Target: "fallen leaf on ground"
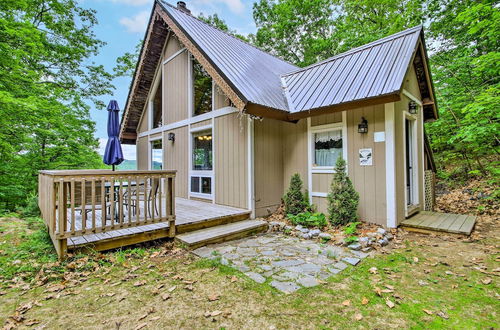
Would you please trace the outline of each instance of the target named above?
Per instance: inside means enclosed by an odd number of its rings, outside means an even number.
[[[147,323],[144,323],[140,324],[135,328],[133,329],[135,330],[139,330],[147,326]]]
[[[181,280],[184,278],[180,275],[174,275],[172,278],[175,280]]]
[[[361,303],[363,304],[361,305],[365,305],[368,304],[369,300],[367,299],[369,298],[363,297]]]
[[[421,286],[425,286],[429,284],[428,283],[422,280],[419,280],[418,284]]]
[[[382,291],[379,287],[375,287],[374,290],[378,296],[382,296]]]
[[[435,313],[439,316],[444,319],[449,319],[449,317],[447,313],[442,311],[438,311],[440,312]]]
[[[166,293],[161,296],[161,297],[163,301],[165,301],[171,298],[171,295],[167,293]]]
[[[350,306],[350,300],[346,300],[342,302],[342,305],[346,306]]]
[[[231,284],[232,283],[237,281],[237,277],[236,276],[232,276],[230,282],[231,280]]]
[[[363,319],[363,318],[362,314],[358,313],[357,314],[356,313],[354,317],[355,319],[355,320],[359,321]]]
[[[222,311],[218,310],[214,311],[208,311],[203,315],[206,317],[214,317],[219,315],[222,314]]]
[[[491,284],[492,282],[492,278],[488,277],[487,277],[483,279],[482,278],[481,282],[486,285]]]
[[[138,318],[138,321],[140,321],[146,318],[149,314],[147,313],[143,315]]]
[[[160,319],[162,317],[158,316],[154,316],[156,317],[153,317],[149,320],[152,321],[156,321]]]
[[[433,315],[433,311],[427,310],[428,309],[423,309],[424,312],[429,315]]]
[[[146,281],[144,280],[140,281],[138,281],[133,284],[136,288],[137,287],[142,286],[146,284]]]
[[[386,284],[385,287],[390,290],[394,290],[394,286]]]
[[[189,284],[191,285],[186,285],[184,288],[189,291],[193,291],[194,289],[193,285]]]
[[[173,292],[176,288],[176,286],[174,286],[170,288],[169,287],[168,292]]]
[[[393,307],[394,309],[395,305],[391,300],[387,299],[386,298],[386,302],[385,300],[387,306],[392,309]]]
[[[414,263],[418,263],[419,262],[419,258],[417,257],[413,257],[413,259]]]
[[[377,267],[371,267],[369,270],[370,273],[373,274],[377,274],[378,272],[378,271]]]
[[[46,291],[49,292],[58,292],[63,290],[67,287],[62,284],[57,284],[53,285],[49,287],[48,287]]]
[[[24,325],[28,326],[32,326],[40,323],[40,321],[34,319],[32,320],[26,320],[28,321],[24,322]]]
[[[220,296],[219,294],[212,294],[214,295],[210,295],[208,298],[209,301],[214,301],[219,300]]]

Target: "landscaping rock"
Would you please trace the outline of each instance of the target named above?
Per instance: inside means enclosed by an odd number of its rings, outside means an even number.
[[[284,227],[284,231],[289,232],[293,230],[293,227],[291,226],[287,225],[285,226]]]
[[[360,259],[358,258],[348,257],[346,257],[342,259],[344,261],[354,266],[358,264],[360,261]]]
[[[388,245],[389,242],[388,242],[387,238],[384,238],[379,240],[376,242],[382,246],[384,246]]]
[[[357,243],[352,243],[354,244],[350,244],[348,247],[349,249],[357,251],[361,249],[361,244]]]
[[[304,276],[306,277],[299,278],[297,281],[298,284],[304,287],[311,287],[315,286],[319,284],[319,281],[313,277],[309,276]]]
[[[303,235],[302,233],[302,238],[306,239],[310,239],[311,237],[310,233],[304,233]]]
[[[387,231],[383,228],[378,228],[377,231],[377,233],[381,235],[385,235]]]
[[[245,275],[246,275],[253,280],[258,283],[263,283],[267,280],[263,276],[257,273],[253,272],[246,272]]]
[[[319,236],[320,239],[329,240],[333,239],[332,238],[332,236],[330,234],[326,233],[320,233]]]
[[[304,228],[300,225],[297,225],[294,229],[298,231],[302,231],[300,230]]]
[[[369,254],[359,251],[352,251],[352,255],[353,254],[357,257],[361,259],[363,259],[367,257],[368,255]]]
[[[321,233],[322,232],[318,229],[312,229],[314,230],[310,230],[310,233],[312,237],[316,237],[320,235]]]
[[[270,285],[279,290],[285,293],[292,293],[298,290],[301,287],[296,284],[292,282],[282,282],[274,280],[274,281],[271,282]]]
[[[369,244],[370,240],[370,238],[368,237],[360,237],[358,241],[361,245],[365,246],[365,245]]]
[[[332,267],[328,267],[328,269],[331,273],[336,274],[340,273],[342,270],[337,268]]]
[[[305,234],[305,233],[309,233],[309,229],[305,228],[301,228],[299,231]]]
[[[332,265],[335,268],[340,270],[341,271],[347,268],[348,266],[344,263],[340,261]]]
[[[392,240],[393,239],[393,235],[391,233],[387,233],[385,236],[388,240]]]
[[[371,251],[372,249],[372,247],[368,246],[363,248],[362,247],[361,251],[366,253],[367,252]]]

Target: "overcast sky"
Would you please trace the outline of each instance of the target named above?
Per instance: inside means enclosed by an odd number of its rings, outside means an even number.
[[[99,39],[104,41],[108,44],[102,48],[99,55],[92,61],[105,66],[110,72],[114,66],[116,58],[127,52],[132,52],[139,40],[143,39],[148,19],[154,2],[150,0],[82,0],[82,6],[96,10],[99,24],[95,28],[95,33]],[[252,15],[252,7],[253,1],[249,0],[185,0],[187,6],[196,17],[201,13],[207,15],[217,13],[219,17],[225,20],[229,27],[241,34],[247,34],[255,32],[255,27]],[[110,99],[117,99],[120,109],[124,109],[131,78],[121,78],[114,81],[116,88],[114,94],[103,97],[102,100],[107,104]],[[91,114],[92,118],[96,123],[96,135],[99,139],[101,144],[101,155],[106,143],[107,134],[106,129],[107,114],[105,110],[92,109]],[[135,159],[135,146],[125,146],[123,148],[126,159]],[[175,6],[177,1],[167,1]]]

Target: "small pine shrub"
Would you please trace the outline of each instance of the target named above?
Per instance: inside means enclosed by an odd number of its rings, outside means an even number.
[[[296,215],[310,208],[309,205],[308,196],[302,192],[303,188],[303,183],[298,172],[291,177],[289,188],[283,197],[283,200],[286,214]]]
[[[327,197],[328,203],[328,213],[330,222],[334,225],[344,225],[357,220],[357,210],[359,202],[359,194],[355,191],[352,183],[346,172],[346,162],[341,158],[339,158],[336,163],[335,170],[329,193]]]
[[[303,212],[296,215],[288,214],[287,216],[290,221],[295,225],[301,225],[305,227],[317,227],[322,228],[327,225],[327,223],[326,216],[322,213]]]

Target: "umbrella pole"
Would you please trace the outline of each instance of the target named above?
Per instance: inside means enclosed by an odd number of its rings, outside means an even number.
[[[112,171],[115,171],[115,165],[112,165]]]

